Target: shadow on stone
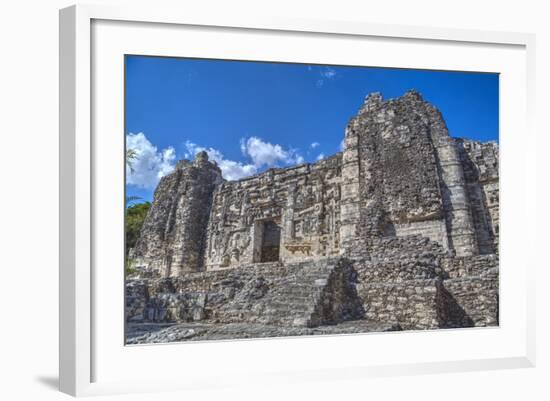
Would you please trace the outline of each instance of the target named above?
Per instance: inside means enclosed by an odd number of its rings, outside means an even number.
[[[450,292],[441,283],[438,285],[437,300],[437,310],[440,328],[457,328],[474,327],[475,325],[473,320],[459,304]]]
[[[310,327],[314,327],[320,325],[331,325],[346,321],[362,319],[365,314],[362,300],[357,293],[356,284],[358,280],[358,275],[353,266],[353,262],[345,258],[341,258],[336,267],[330,276],[328,282],[321,295],[320,301],[316,309],[311,318]]]

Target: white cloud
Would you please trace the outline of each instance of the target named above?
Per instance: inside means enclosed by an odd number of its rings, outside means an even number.
[[[316,160],[318,161],[324,159],[325,157],[324,153],[320,153],[317,157]]]
[[[316,87],[320,89],[324,86],[325,82],[326,81],[330,81],[335,79],[339,77],[339,73],[333,68],[329,67],[319,67],[318,72],[321,78],[317,79],[316,82]]]
[[[256,174],[257,170],[255,166],[249,164],[245,164],[238,162],[224,159],[218,163],[222,172],[223,177],[228,180],[236,180]]]
[[[189,159],[194,157],[198,152],[205,151],[209,154],[209,159],[215,161],[221,169],[223,177],[228,180],[237,180],[258,173],[261,168],[304,163],[304,158],[294,149],[286,149],[279,145],[267,142],[257,137],[242,138],[240,144],[241,151],[245,157],[249,158],[250,162],[246,163],[225,159],[223,153],[217,149],[204,147],[189,141],[185,142],[186,151],[183,156]],[[137,156],[132,162],[132,168],[127,167],[127,183],[146,189],[154,189],[162,177],[172,172],[175,167],[176,159],[175,149],[170,147],[160,150],[150,142],[143,133],[131,133],[126,136],[127,148],[135,150]]]
[[[147,189],[154,189],[162,177],[168,174],[174,169],[176,157],[175,151],[173,147],[168,147],[160,151],[147,138],[142,132],[135,134],[131,133],[126,136],[127,149],[133,149],[136,153],[136,157],[132,162],[132,168],[126,166],[127,183],[139,187]]]
[[[241,150],[243,154],[249,157],[254,165],[259,168],[265,166],[270,167],[277,166],[281,164],[298,164],[303,163],[303,157],[299,155],[295,149],[285,149],[279,145],[266,142],[259,138],[254,136],[249,138],[245,141],[241,139]]]
[[[311,143],[310,147],[313,149],[318,148],[316,147],[320,146],[320,143],[318,142],[314,142],[312,143]]]
[[[344,151],[345,147],[345,139],[342,139],[341,143],[340,141],[339,149],[340,151]]]
[[[257,173],[257,169],[255,165],[238,162],[231,160],[225,159],[223,154],[219,150],[212,148],[205,148],[189,141],[186,141],[185,145],[187,150],[186,157],[189,158],[193,157],[199,152],[206,151],[209,157],[209,159],[215,161],[221,169],[223,177],[228,180],[237,180]]]
[[[246,143],[245,138],[241,138],[240,141],[240,148],[241,152],[245,157],[247,153],[246,152],[247,148],[246,147]]]
[[[320,75],[325,78],[328,79],[332,79],[336,78],[337,74],[336,70],[333,70],[335,69],[329,67],[325,67],[320,71]]]
[[[249,137],[248,139],[242,138],[240,142],[240,149],[243,155],[251,161],[246,163],[225,159],[223,153],[214,148],[208,148],[201,146],[189,141],[185,142],[186,151],[185,158],[191,158],[201,151],[205,151],[209,154],[209,159],[215,161],[221,169],[223,177],[228,180],[237,180],[258,173],[262,167],[273,167],[282,165],[299,164],[304,163],[304,158],[294,149],[285,149],[281,146],[277,144],[272,144],[257,137]]]

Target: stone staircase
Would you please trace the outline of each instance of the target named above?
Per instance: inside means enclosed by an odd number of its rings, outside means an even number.
[[[127,309],[127,320],[134,322],[147,322],[170,323],[197,321],[217,323],[250,323],[283,327],[314,327],[362,317],[362,306],[355,287],[357,274],[349,260],[337,257],[313,261],[306,261],[284,265],[278,262],[254,264],[231,269],[197,273],[178,279],[164,279],[155,281],[148,284],[144,281],[141,289],[146,300],[138,305],[134,300],[134,286],[127,286]]]
[[[244,285],[240,291],[236,293],[233,299],[215,312],[215,318],[225,322],[249,322],[270,325],[310,327],[319,325],[321,319],[315,316],[326,289],[335,273],[338,265],[336,260],[327,259],[321,261],[296,263],[284,266],[266,266],[256,265],[255,277]],[[285,274],[281,274],[282,268]]]

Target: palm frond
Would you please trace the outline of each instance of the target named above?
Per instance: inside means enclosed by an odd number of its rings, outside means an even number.
[[[127,197],[126,198],[126,205],[130,205],[129,204],[138,200],[142,199],[141,197],[137,196],[129,196]]]
[[[133,167],[133,163],[138,157],[137,151],[134,149],[130,149],[130,148],[126,150],[126,165],[129,167],[131,172],[133,173],[134,171]]]

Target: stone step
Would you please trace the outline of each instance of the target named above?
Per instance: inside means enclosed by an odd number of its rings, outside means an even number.
[[[304,262],[283,266],[279,264],[258,266],[252,265],[225,271],[198,273],[194,277],[160,283],[146,307],[161,312],[165,309],[162,293],[173,288],[177,291],[177,295],[169,296],[170,305],[174,304],[175,309],[166,315],[166,319],[181,319],[185,321],[209,319],[222,323],[262,323],[283,326],[313,326],[333,321],[333,313],[339,313],[339,308],[330,309],[333,302],[341,302],[333,294],[325,300],[327,288],[333,290],[335,282],[331,284],[331,280],[346,270],[350,267],[340,259]],[[209,290],[191,292],[195,288],[200,288],[210,280]],[[162,317],[154,319],[162,321]]]
[[[321,263],[303,262],[286,266],[285,267],[289,274],[282,278],[268,272],[263,276],[268,282],[269,289],[263,297],[249,301],[241,300],[232,302],[224,308],[225,319],[242,319],[288,325],[300,324],[307,325],[315,311],[323,289],[328,284],[335,265],[328,262]],[[255,304],[256,308],[250,308],[250,303]],[[239,293],[234,297],[239,299]]]

